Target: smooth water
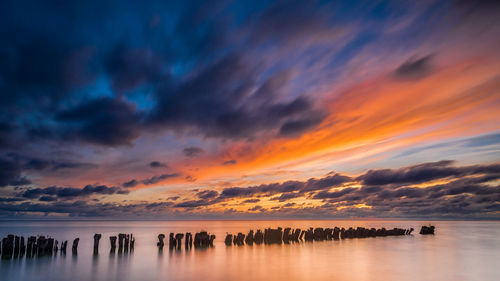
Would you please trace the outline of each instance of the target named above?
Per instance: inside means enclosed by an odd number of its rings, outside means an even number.
[[[141,281],[154,280],[350,280],[499,280],[500,272],[500,222],[492,221],[324,221],[286,221],[42,221],[0,221],[0,234],[2,238],[11,233],[17,235],[49,235],[58,240],[68,240],[67,256],[59,254],[50,257],[4,260],[0,261],[0,281],[19,280],[73,280],[136,280]],[[386,227],[415,228],[414,235],[409,236],[369,238],[305,243],[306,242],[277,245],[225,246],[224,239],[226,232],[233,233],[278,226],[304,229],[310,227]],[[202,229],[217,235],[214,248],[182,250],[169,250],[167,245],[161,254],[156,247],[157,235],[162,232],[167,235],[171,232],[196,232]],[[126,254],[109,254],[109,236],[120,233],[134,233],[136,240],[134,252]],[[435,235],[424,236],[417,233],[421,225],[430,223],[438,227]],[[103,234],[98,256],[94,256],[92,248],[94,232]],[[77,257],[71,254],[71,242],[76,237],[81,238]]]

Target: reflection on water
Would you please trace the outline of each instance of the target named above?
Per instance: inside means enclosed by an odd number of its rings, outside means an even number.
[[[398,236],[305,243],[293,243],[277,245],[225,246],[224,239],[226,232],[235,233],[280,226],[304,229],[310,227],[396,227],[417,229],[430,222],[402,221],[175,221],[161,222],[117,221],[49,222],[31,221],[2,221],[0,225],[0,234],[3,238],[10,233],[17,235],[49,235],[60,241],[80,238],[78,255],[56,253],[52,256],[6,260],[0,261],[0,281],[19,280],[161,280],[319,280],[496,280],[500,275],[499,263],[500,257],[500,222],[440,221],[431,222],[437,227],[436,235],[424,236],[417,234],[409,236]],[[156,245],[160,233],[196,232],[203,229],[216,234],[214,247],[204,248],[158,249]],[[111,251],[109,237],[119,233],[133,233],[136,239],[134,251]],[[95,233],[102,233],[98,256],[93,254],[93,237]]]

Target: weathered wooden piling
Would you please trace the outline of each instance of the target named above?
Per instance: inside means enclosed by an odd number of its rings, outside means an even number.
[[[418,232],[422,235],[434,235],[435,229],[435,227],[431,225],[432,226],[422,226],[420,232]]]
[[[234,244],[239,246],[244,245],[244,240],[245,236],[244,234],[240,232],[241,233],[239,233],[234,237],[233,242]]]
[[[163,250],[164,245],[164,241],[163,241],[165,237],[165,235],[164,234],[160,234],[159,233],[158,238],[159,242],[158,240],[157,245],[161,251],[162,248]]]
[[[253,230],[250,230],[246,236],[245,241],[246,244],[249,245],[253,245],[254,239],[254,237]]]
[[[257,244],[259,244],[263,243],[264,236],[261,230],[259,229],[258,229],[255,234],[254,237],[254,242]]]
[[[94,255],[97,255],[98,253],[99,246],[99,242],[102,236],[101,234],[95,234],[94,236],[94,240],[93,249]]]
[[[197,248],[202,248],[209,247],[213,246],[213,241],[215,240],[216,236],[205,231],[201,231],[201,232],[195,234],[194,243],[194,247]]]
[[[61,245],[61,252],[62,254],[66,254],[67,245],[68,241],[66,240],[62,242]]]
[[[23,236],[21,236],[20,239],[20,254],[19,252],[21,259],[24,256],[26,249],[25,241]]]
[[[29,236],[27,240],[27,244],[26,255],[28,258],[32,256],[32,253],[33,255],[35,250],[36,252],[36,237],[32,236]]]
[[[133,251],[135,246],[135,237],[133,237],[133,234],[130,234],[130,250]]]
[[[116,248],[117,236],[111,236],[109,237],[110,243],[111,251],[115,251]]]
[[[52,255],[54,247],[54,242],[56,241],[52,238],[48,238],[47,240],[47,244],[46,251],[48,255]]]
[[[306,242],[310,242],[314,240],[314,232],[312,227],[310,228],[309,229],[305,231],[304,235],[304,239]]]
[[[232,234],[227,234],[225,239],[225,243],[227,246],[231,246],[232,244],[233,238]]]
[[[46,236],[38,236],[37,239],[36,243],[37,247],[37,251],[36,251],[38,256],[42,256],[46,254],[48,246],[48,240],[44,237]]]
[[[193,240],[192,238],[192,234],[189,232],[187,232],[185,238],[185,248],[187,249],[192,247]]]
[[[284,229],[283,233],[283,237],[282,239],[284,243],[289,243],[291,239],[291,233],[290,235],[291,228],[288,228],[288,227]]]
[[[184,239],[184,234],[182,233],[177,233],[175,236],[175,245],[177,249],[181,249],[182,241],[183,237]]]
[[[14,235],[10,234],[8,236],[2,239],[2,259],[11,259],[13,255],[14,251]]]
[[[299,237],[299,240],[302,241],[305,235],[305,231],[303,230],[302,230]]]
[[[283,232],[281,227],[276,228],[278,229],[273,229],[269,228],[265,229],[264,234],[264,243],[267,244],[281,244],[282,242],[282,240]]]
[[[175,235],[174,233],[170,233],[169,236],[169,248],[171,249],[175,248],[177,240],[176,242],[176,240],[174,235]]]
[[[14,258],[17,258],[19,254],[20,250],[20,238],[19,236],[15,236],[14,249]]]
[[[77,238],[73,240],[72,249],[73,256],[74,255],[76,255],[78,251],[79,238]]]
[[[123,251],[124,243],[124,242],[126,235],[121,233],[119,233],[118,238],[118,251],[121,252]]]

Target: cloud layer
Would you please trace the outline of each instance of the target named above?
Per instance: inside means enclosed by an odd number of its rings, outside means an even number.
[[[108,210],[110,203],[82,203],[81,199],[93,196],[120,194],[128,196],[129,191],[114,187],[88,185],[82,189],[67,187],[30,188],[0,201],[1,215],[32,215],[36,213],[56,213],[74,216],[87,216],[97,214],[92,211],[78,208],[82,206],[104,211],[97,216],[114,216],[121,212],[144,216],[171,216],[178,214],[205,217],[216,217],[228,212],[244,217],[247,212],[278,217],[293,217],[301,213],[301,217],[318,217],[331,218],[344,216],[357,217],[371,216],[388,217],[412,217],[416,218],[429,217],[456,218],[498,218],[500,210],[500,164],[461,166],[454,166],[452,160],[426,163],[397,169],[387,169],[371,170],[357,177],[350,177],[338,174],[328,175],[319,179],[312,178],[306,181],[291,181],[246,187],[228,187],[221,189],[206,189],[197,191],[193,196],[186,195],[173,197],[147,204],[139,203],[116,204],[113,211]],[[433,175],[423,180],[422,176]]]
[[[136,213],[141,215],[186,214],[201,216],[265,215],[274,216],[435,216],[498,217],[497,180],[500,143],[498,114],[500,106],[499,6],[491,1],[465,1],[435,0],[403,4],[396,1],[231,1],[153,1],[138,6],[134,1],[65,1],[56,5],[29,0],[23,1],[3,1],[0,5],[0,115],[0,202],[3,215],[46,213],[62,213],[77,216],[104,215]],[[438,159],[457,159],[452,162]]]

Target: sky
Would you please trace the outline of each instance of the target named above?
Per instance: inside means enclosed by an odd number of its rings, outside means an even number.
[[[393,218],[500,219],[500,19],[500,6],[497,1],[462,0],[380,1],[102,1],[5,1],[0,2],[0,181],[0,218],[133,218],[156,219],[331,218]]]

